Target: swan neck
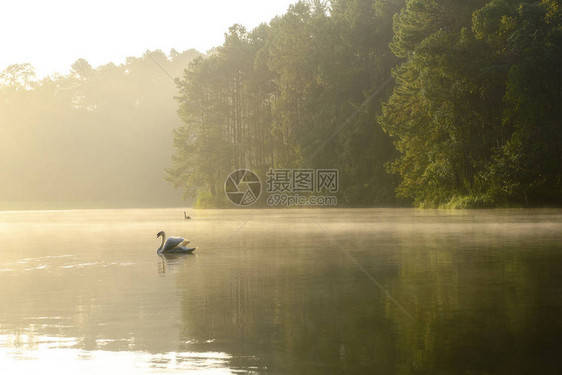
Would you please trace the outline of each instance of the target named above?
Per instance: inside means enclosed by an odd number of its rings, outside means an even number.
[[[162,237],[161,235],[162,240],[161,241],[161,245],[159,249],[158,250],[158,251],[162,251],[164,249],[164,245],[166,237],[165,233],[163,233]]]

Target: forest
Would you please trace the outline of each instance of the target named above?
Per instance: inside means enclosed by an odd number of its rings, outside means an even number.
[[[76,61],[68,75],[55,75],[37,79],[31,64],[13,64],[0,73],[0,175],[0,202],[84,202],[99,206],[171,206],[181,204],[180,193],[197,207],[229,207],[224,192],[225,179],[235,169],[248,168],[262,177],[272,168],[314,169],[327,168],[339,170],[338,206],[352,207],[409,206],[431,208],[525,207],[562,206],[562,11],[558,0],[310,0],[295,3],[283,14],[251,30],[237,24],[226,30],[224,43],[203,54],[193,50],[178,52],[147,51],[143,57],[130,57],[121,66],[111,63],[95,68],[82,58]]]
[[[31,63],[13,64],[0,73],[0,159],[0,209],[151,207],[176,207],[182,204],[181,195],[163,180],[163,169],[170,164],[172,152],[173,129],[182,125],[175,111],[177,105],[173,98],[176,92],[174,84],[152,60],[157,62],[171,74],[179,76],[191,60],[201,54],[194,50],[179,52],[173,50],[167,55],[161,51],[147,51],[142,57],[129,57],[123,65],[110,63],[94,68],[84,59],[75,60],[68,75],[57,74],[41,78],[36,77]]]
[[[319,0],[295,3],[282,15],[249,31],[239,24],[229,28],[223,44],[210,54],[196,58],[178,81],[180,114],[184,124],[175,130],[173,165],[166,170],[167,179],[187,197],[194,197],[199,208],[224,206],[224,180],[232,170],[248,168],[263,176],[271,168],[338,168],[340,175],[339,204],[345,206],[409,206],[435,208],[559,206],[562,202],[562,48],[562,12],[558,0],[470,0],[466,1],[440,0]]]

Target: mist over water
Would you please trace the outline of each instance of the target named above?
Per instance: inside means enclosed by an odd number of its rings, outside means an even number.
[[[0,372],[5,373],[28,373],[55,362],[61,373],[133,371],[137,373],[179,372],[239,373],[530,373],[558,373],[561,367],[555,345],[561,334],[562,213],[558,210],[421,211],[409,209],[315,210],[210,210],[189,212],[194,219],[185,222],[181,209],[139,209],[131,210],[22,211],[0,212],[0,306]],[[159,244],[156,233],[161,230],[190,239],[197,248],[195,255],[161,258],[155,252]]]

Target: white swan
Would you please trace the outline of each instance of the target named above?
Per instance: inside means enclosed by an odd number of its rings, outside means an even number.
[[[171,236],[166,241],[166,235],[164,231],[161,231],[157,234],[157,238],[161,236],[162,240],[160,247],[157,249],[157,253],[189,253],[193,252],[196,248],[188,248],[187,245],[191,242],[188,240],[183,239],[185,238]]]

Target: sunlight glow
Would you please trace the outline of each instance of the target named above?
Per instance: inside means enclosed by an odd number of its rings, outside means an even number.
[[[75,349],[79,342],[76,338],[22,335],[0,335],[0,373],[7,374],[19,374],[42,373],[45,369],[56,370],[58,374],[85,374],[94,373],[98,374],[104,372],[109,374],[126,373],[145,374],[158,373],[164,371],[168,373],[227,374],[231,373],[229,366],[230,354],[219,352],[171,352],[155,354],[144,351],[109,351],[100,349],[108,340],[97,340],[98,349],[94,350]]]
[[[192,48],[204,52],[222,43],[224,34],[232,24],[239,23],[250,29],[264,22],[268,22],[277,15],[283,14],[294,0],[275,0],[271,1],[249,0],[230,1],[226,0],[198,1],[165,0],[159,1],[108,0],[88,1],[55,0],[47,2],[36,0],[23,0],[3,3],[0,30],[3,48],[0,57],[0,71],[10,64],[28,62],[34,65],[38,78],[56,72],[66,74],[71,64],[79,58],[85,58],[93,67],[110,62],[121,63],[129,56],[140,56],[148,49],[161,49],[167,53],[173,48],[180,51]]]

